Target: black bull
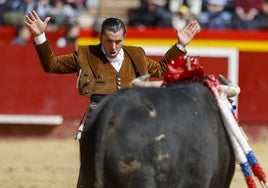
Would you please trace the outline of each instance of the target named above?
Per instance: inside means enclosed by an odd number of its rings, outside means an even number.
[[[104,187],[107,188],[228,188],[234,173],[235,163],[234,153],[224,127],[217,104],[210,91],[206,87],[199,83],[190,83],[172,84],[164,88],[136,88],[119,90],[103,99],[90,117],[83,134],[80,145],[81,164],[80,171],[80,177],[78,181],[78,187],[89,188],[95,187],[100,188]]]

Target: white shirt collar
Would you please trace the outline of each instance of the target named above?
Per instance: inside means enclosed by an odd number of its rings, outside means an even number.
[[[115,58],[110,58],[107,56],[106,56],[103,46],[101,47],[102,51],[106,57],[107,59],[116,70],[118,73],[123,63],[124,57],[124,50],[121,48],[118,54]]]

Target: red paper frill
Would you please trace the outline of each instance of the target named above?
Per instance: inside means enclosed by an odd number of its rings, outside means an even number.
[[[164,75],[164,81],[167,83],[177,82],[183,80],[191,80],[195,78],[198,79],[202,79],[204,75],[204,71],[203,66],[200,65],[198,56],[180,56],[170,61],[172,62],[167,63],[167,67],[166,71]]]

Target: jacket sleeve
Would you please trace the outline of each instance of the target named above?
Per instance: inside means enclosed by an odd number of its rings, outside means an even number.
[[[163,58],[158,61],[155,61],[149,58],[147,62],[148,72],[151,76],[151,77],[162,78],[166,69],[166,64],[172,60],[173,59],[179,56],[183,56],[186,55],[187,52],[179,49],[175,43],[167,52],[166,52]]]
[[[59,55],[61,56],[55,56],[51,49],[49,41],[47,41],[43,43],[44,44],[34,46],[38,55],[39,59],[43,69],[45,72],[54,73],[72,73],[77,72],[78,67],[77,58],[77,54],[76,50],[73,54]]]

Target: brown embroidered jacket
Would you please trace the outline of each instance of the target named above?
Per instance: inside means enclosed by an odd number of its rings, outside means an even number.
[[[77,86],[80,94],[90,98],[92,94],[109,94],[119,88],[131,87],[131,81],[137,76],[148,73],[153,77],[162,78],[166,67],[166,63],[170,61],[175,57],[187,54],[174,45],[168,50],[161,60],[155,61],[147,57],[143,48],[131,46],[123,46],[124,54],[124,60],[121,68],[119,72],[116,71],[108,61],[101,50],[101,44],[86,46],[80,46],[71,54],[55,56],[50,47],[49,41],[47,41],[40,45],[35,45],[35,48],[39,57],[41,64],[45,72],[54,73],[77,73],[78,77]]]

